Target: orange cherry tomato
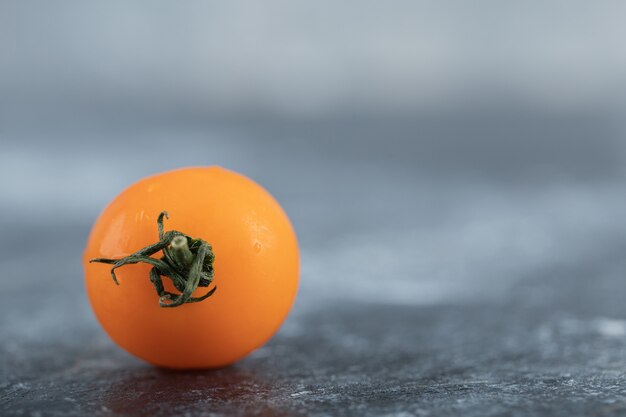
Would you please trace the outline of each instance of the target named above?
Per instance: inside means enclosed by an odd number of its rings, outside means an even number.
[[[299,255],[296,237],[286,214],[270,194],[260,186],[244,176],[219,167],[203,167],[174,170],[140,180],[118,195],[103,211],[93,226],[83,258],[87,293],[96,317],[112,339],[130,353],[154,365],[170,368],[209,368],[225,366],[242,358],[265,343],[277,330],[288,314],[297,292],[299,268]],[[169,308],[162,307],[150,277],[151,265],[140,263],[125,265],[116,270],[119,286],[111,279],[111,265],[88,262],[94,258],[122,258],[158,241],[157,218],[164,209],[169,213],[169,219],[164,219],[164,231],[175,230],[210,243],[215,256],[213,285],[217,287],[215,293],[205,300]],[[164,290],[173,293],[180,293],[169,278],[163,277]],[[199,297],[207,292],[207,288],[197,288],[192,297]],[[151,257],[157,259],[163,255],[160,251]]]

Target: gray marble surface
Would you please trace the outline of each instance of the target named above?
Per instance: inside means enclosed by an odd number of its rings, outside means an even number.
[[[36,344],[20,343],[21,352],[3,353],[2,415],[114,416],[313,415],[355,415],[360,416],[399,415],[619,415],[626,412],[623,368],[625,361],[622,323],[601,319],[577,319],[511,306],[456,307],[452,306],[424,308],[361,304],[350,304],[292,318],[302,329],[284,331],[265,347],[235,366],[211,372],[168,372],[139,363],[112,347],[95,329],[86,329],[69,339]]]
[[[0,416],[199,416],[246,415],[377,416],[626,415],[626,237],[623,148],[600,115],[588,113],[549,118],[536,113],[490,109],[486,116],[450,114],[440,120],[374,123],[256,123],[146,127],[129,126],[118,130],[95,126],[44,132],[23,130],[3,133],[0,238]],[[143,176],[179,166],[218,164],[246,173],[270,189],[293,219],[302,247],[301,287],[294,310],[278,334],[265,346],[232,367],[206,372],[167,372],[142,363],[114,346],[93,318],[84,293],[80,256],[89,228],[101,207],[127,184]]]

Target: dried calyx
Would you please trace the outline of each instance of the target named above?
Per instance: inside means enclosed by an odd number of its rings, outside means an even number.
[[[214,274],[213,264],[215,257],[210,244],[201,239],[195,239],[181,232],[174,230],[164,232],[163,222],[164,218],[169,218],[168,212],[164,211],[159,214],[157,222],[159,241],[140,250],[130,255],[119,259],[99,258],[90,259],[90,263],[95,262],[113,265],[111,273],[114,282],[119,285],[115,272],[117,268],[128,264],[145,263],[153,266],[149,275],[159,297],[159,306],[164,307],[174,307],[189,303],[199,302],[206,299],[215,293],[217,287],[213,286],[207,293],[199,297],[192,297],[193,292],[199,287],[209,287],[213,280]],[[180,293],[176,294],[165,290],[162,279],[164,277],[169,278]],[[164,255],[159,259],[150,257],[161,250]]]

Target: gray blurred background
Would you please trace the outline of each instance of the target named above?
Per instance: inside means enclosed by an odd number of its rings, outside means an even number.
[[[35,363],[24,373],[8,373],[4,387],[11,394],[26,374],[39,375],[34,345],[58,345],[59,352],[73,352],[77,340],[88,340],[108,352],[116,352],[97,327],[84,295],[80,257],[89,229],[102,207],[127,185],[147,175],[182,166],[216,164],[244,173],[262,184],[282,203],[298,232],[302,253],[301,289],[293,313],[280,334],[288,341],[306,333],[307,318],[340,304],[354,306],[327,319],[343,318],[347,330],[356,319],[349,312],[374,309],[390,323],[405,323],[404,334],[429,311],[429,324],[445,309],[478,308],[491,318],[504,314],[529,325],[539,344],[556,334],[600,338],[614,344],[626,334],[625,284],[626,212],[626,49],[623,1],[487,1],[367,1],[89,2],[3,1],[0,5],[0,263],[2,288],[0,327],[5,352],[12,362]],[[359,337],[334,342],[354,350]],[[467,327],[459,312],[459,329]],[[336,362],[327,373],[338,373]],[[621,358],[621,343],[613,351]]]

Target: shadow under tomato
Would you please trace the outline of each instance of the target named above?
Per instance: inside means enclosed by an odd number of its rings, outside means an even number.
[[[104,405],[107,411],[116,414],[138,416],[202,415],[214,413],[239,414],[261,416],[280,416],[293,415],[293,412],[268,403],[268,401],[280,396],[276,385],[264,380],[256,374],[233,367],[229,367],[217,370],[197,371],[171,371],[155,368],[140,369],[115,384],[104,396]]]

